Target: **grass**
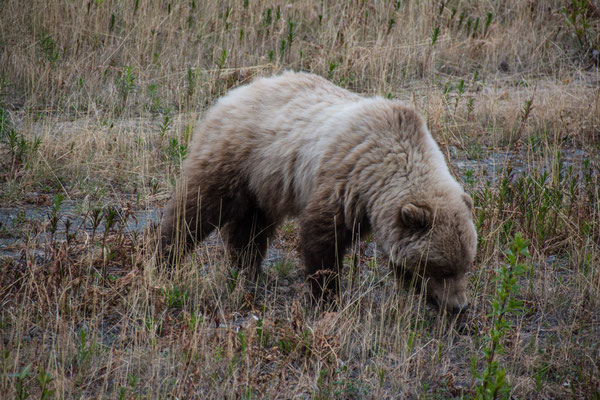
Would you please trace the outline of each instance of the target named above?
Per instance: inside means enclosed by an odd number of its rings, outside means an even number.
[[[9,398],[398,398],[594,398],[600,396],[600,100],[599,81],[600,7],[593,1],[550,2],[434,1],[267,2],[262,0],[215,2],[154,2],[111,0],[78,3],[6,0],[0,3],[0,290],[0,391]],[[312,71],[356,92],[402,99],[424,114],[454,173],[474,198],[479,243],[476,267],[470,278],[471,313],[456,321],[428,306],[415,288],[397,283],[374,243],[357,243],[346,259],[340,311],[323,313],[307,304],[294,220],[285,223],[270,248],[282,257],[267,264],[257,282],[248,281],[243,271],[231,271],[217,236],[206,241],[189,259],[168,272],[154,267],[149,228],[139,229],[144,212],[161,208],[171,193],[197,119],[217,97],[257,76],[269,75],[287,69]],[[518,236],[530,256],[513,263],[506,254]],[[506,295],[519,310],[499,308]]]

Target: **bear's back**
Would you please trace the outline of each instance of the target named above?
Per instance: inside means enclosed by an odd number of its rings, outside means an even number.
[[[365,98],[334,85],[320,77],[310,74],[287,72],[279,76],[258,79],[248,85],[233,90],[210,108],[194,136],[191,154],[205,166],[210,164],[222,173],[225,185],[229,179],[246,181],[261,207],[281,216],[300,212],[310,200],[320,175],[347,175],[358,161],[377,163],[390,156],[390,150],[400,148],[399,155],[392,155],[397,167],[402,167],[402,152],[419,150],[412,141],[421,133],[422,120],[412,109],[395,102],[377,97]],[[400,137],[396,128],[399,109],[411,116],[414,127],[403,130],[416,137]],[[374,178],[381,181],[384,174],[397,174],[396,167],[384,171],[380,169]],[[440,153],[430,136],[426,147],[432,146]],[[370,152],[361,154],[363,147]]]
[[[246,176],[252,189],[258,196],[259,203],[276,203],[264,207],[282,214],[293,214],[302,209],[311,196],[314,180],[320,165],[323,154],[338,141],[359,103],[370,100],[338,87],[320,77],[310,74],[287,72],[279,76],[268,78],[259,78],[250,84],[233,90],[211,107],[195,133],[192,148],[193,157],[217,163],[221,162],[238,166],[238,173]]]

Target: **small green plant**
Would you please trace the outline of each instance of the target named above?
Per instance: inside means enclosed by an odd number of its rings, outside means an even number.
[[[152,83],[153,84],[149,84],[147,88],[148,94],[150,98],[150,110],[154,113],[159,113],[161,109],[161,103],[160,98],[158,94],[158,88],[156,84]]]
[[[108,235],[112,228],[116,225],[117,221],[118,213],[117,209],[109,205],[103,212],[104,220],[105,220],[103,236],[102,241],[102,246],[105,248]]]
[[[270,26],[272,22],[272,10],[271,8],[267,8],[266,12],[265,10],[265,15],[263,21],[264,25],[266,26]]]
[[[240,274],[238,269],[236,268],[232,268],[228,274],[227,285],[229,293],[233,292],[239,280]]]
[[[136,390],[135,389],[140,380],[139,378],[140,377],[135,374],[131,374],[128,378],[128,382],[132,390]]]
[[[188,143],[180,143],[177,138],[170,138],[169,143],[168,154],[170,159],[177,164],[181,164],[181,163],[185,158],[187,154],[188,147]]]
[[[237,334],[238,338],[240,342],[241,358],[245,357],[248,343],[247,342],[247,337],[244,331],[245,330],[240,330]]]
[[[170,108],[166,108],[164,116],[163,119],[159,125],[159,135],[161,139],[165,137],[166,133],[170,130],[172,122],[171,119],[171,115],[170,117],[171,112]]]
[[[225,49],[223,49],[219,61],[217,62],[217,66],[219,70],[222,70],[224,68],[227,58],[227,50]]]
[[[231,23],[229,22],[229,18],[230,16],[232,11],[232,7],[227,7],[223,16],[223,18],[225,22],[225,29],[228,33]]]
[[[135,88],[136,77],[134,73],[131,65],[126,65],[122,70],[120,74],[116,80],[116,85],[119,91],[121,98],[122,103],[121,106],[121,112],[125,109],[129,97]]]
[[[564,7],[562,11],[569,34],[573,37],[575,43],[580,53],[586,56],[591,56],[594,62],[598,65],[600,58],[599,59],[600,48],[600,33],[593,28],[599,25],[592,20],[591,17],[595,12],[597,6],[594,7],[593,2],[586,0],[571,0],[569,5]]]
[[[89,213],[88,217],[89,221],[91,224],[92,231],[91,240],[93,241],[96,232],[98,227],[99,227],[102,220],[102,209],[100,208],[93,208]]]
[[[33,157],[37,152],[41,143],[41,139],[37,138],[30,140],[26,139],[23,134],[16,131],[8,118],[8,114],[4,109],[0,107],[0,144],[4,144],[8,149],[9,156],[6,160],[10,163],[7,169],[9,172],[8,177],[13,180],[22,170],[26,170],[30,168]]]
[[[204,322],[204,318],[201,313],[198,311],[191,315],[187,321],[187,326],[189,330],[193,332],[196,328]]]
[[[32,367],[31,364],[27,364],[17,373],[8,374],[9,377],[13,377],[17,379],[16,388],[16,394],[17,394],[16,398],[19,400],[24,400],[29,397],[29,393],[26,385],[25,384],[25,380],[31,375],[31,371]]]
[[[176,286],[172,286],[163,290],[163,296],[168,308],[182,308],[186,301],[188,297],[188,290],[183,290]]]
[[[394,18],[390,18],[390,20],[388,22],[387,35],[388,33],[388,36],[391,31],[396,22]]]
[[[473,186],[475,181],[474,178],[474,170],[470,168],[466,170],[465,169],[465,173],[464,180],[465,184],[471,187]]]
[[[496,285],[491,302],[492,310],[489,316],[492,320],[490,330],[484,338],[485,344],[483,350],[485,367],[483,371],[476,376],[480,379],[480,383],[476,390],[478,399],[486,399],[509,398],[511,387],[509,382],[507,382],[505,369],[500,364],[496,357],[504,351],[503,339],[509,334],[513,325],[508,316],[520,313],[522,309],[522,303],[516,297],[520,290],[519,279],[525,276],[528,270],[527,265],[521,261],[529,256],[527,251],[528,243],[518,232],[511,241],[510,247],[506,252],[507,263],[496,269],[496,275],[494,279]]]
[[[265,331],[264,326],[264,322],[263,318],[258,318],[256,326],[256,332],[258,340],[259,345],[264,346],[262,347],[267,347],[269,343],[270,335],[269,333]]]
[[[288,259],[281,259],[276,262],[273,266],[273,267],[279,278],[283,279],[289,277],[295,268],[294,262]]]
[[[535,88],[532,96],[527,100],[526,100],[520,113],[520,120],[519,125],[516,131],[516,134],[512,137],[515,139],[519,139],[521,136],[525,128],[530,115],[533,108],[533,104],[535,93]]]
[[[334,62],[332,62],[329,64],[328,73],[328,78],[331,80],[333,78],[334,72],[337,66],[338,65]]]
[[[197,85],[197,80],[198,74],[197,70],[191,67],[190,66],[187,70],[186,77],[186,84],[187,88],[186,93],[187,91],[188,100],[190,97],[191,99],[194,94],[195,89]]]
[[[475,100],[474,98],[469,98],[467,102],[467,119],[471,119],[470,118],[474,110],[474,106]]]
[[[280,57],[283,57],[285,53],[286,49],[287,41],[284,39],[281,40],[280,51]]]
[[[49,374],[42,368],[39,372],[37,376],[38,381],[40,385],[41,394],[40,399],[45,400],[50,399],[54,397],[55,389],[49,389],[48,386],[53,380],[53,377]]]
[[[484,35],[487,35],[489,27],[493,19],[493,14],[492,12],[488,12],[487,14],[485,23],[484,28]]]
[[[455,114],[460,100],[462,98],[464,94],[466,89],[465,86],[465,80],[461,79],[457,85],[456,87],[457,93],[454,110]]]
[[[431,39],[431,45],[434,46],[438,38],[440,32],[440,28],[437,26],[432,30]]]
[[[159,335],[162,333],[163,329],[163,320],[159,318],[160,319],[156,319],[149,315],[145,317],[145,326],[148,331]],[[154,347],[155,343],[153,343]]]
[[[61,209],[64,199],[63,193],[58,193],[54,195],[53,201],[53,205],[49,215],[48,214],[49,221],[50,243],[52,244],[52,248],[54,243],[56,233],[58,228],[58,223],[60,220],[60,213]]]
[[[291,46],[294,38],[295,37],[294,26],[295,28],[294,22],[290,21],[288,21],[288,51]]]
[[[293,349],[293,345],[290,339],[286,338],[281,338],[277,340],[278,347],[280,352],[285,355],[289,355]]]
[[[91,362],[92,357],[96,350],[97,344],[93,341],[89,342],[88,338],[88,334],[87,330],[82,328],[79,332],[79,342],[77,352],[77,364],[80,369],[87,369]]]
[[[52,37],[46,33],[42,32],[40,39],[40,46],[42,50],[47,59],[52,63],[56,62],[59,58],[59,54],[56,43]]]
[[[112,32],[114,29],[116,21],[116,17],[114,13],[112,13],[110,18],[109,27],[109,32]]]

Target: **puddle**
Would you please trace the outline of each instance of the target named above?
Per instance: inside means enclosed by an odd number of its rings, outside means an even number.
[[[511,151],[501,152],[488,152],[478,158],[471,159],[457,156],[457,151],[454,147],[454,150],[450,150],[451,158],[450,162],[452,167],[462,180],[467,183],[471,182],[482,185],[488,182],[495,182],[503,177],[506,169],[509,164],[511,168],[511,175],[513,178],[532,173],[534,171],[541,173],[545,172],[551,175],[555,157],[554,155],[541,159],[537,155],[535,160],[522,153],[516,153]],[[582,172],[585,160],[591,157],[585,150],[575,149],[562,149],[560,153],[562,173],[568,173],[568,169],[572,167],[574,176]]]
[[[54,209],[50,206],[24,206],[22,207],[0,207],[0,258],[7,257],[17,258],[21,256],[24,244],[31,239],[39,248],[50,239],[50,220]],[[117,224],[112,230],[122,228],[124,233],[142,232],[145,227],[158,225],[161,213],[161,209],[123,211],[116,208],[117,212],[115,219]],[[70,225],[69,232],[85,232],[90,235],[94,232],[90,216],[85,216],[76,206],[74,202],[62,206],[59,215],[55,237],[59,240],[65,240],[67,221]],[[289,254],[272,244],[262,266],[272,268],[283,260],[289,260]],[[218,233],[214,232],[205,239],[206,246],[224,246]],[[106,228],[104,218],[95,230],[95,238],[101,237]],[[39,261],[43,261],[44,252],[40,249],[34,249],[32,253]]]
[[[53,206],[23,206],[21,207],[0,207],[0,257],[18,257],[21,252],[21,248],[24,243],[30,240],[38,244],[42,244],[50,239],[50,221],[53,214]],[[67,224],[70,232],[86,232],[90,234],[94,231],[92,222],[89,213],[87,217],[72,201],[62,206],[58,215],[57,228],[54,236],[63,241],[67,232]],[[159,210],[146,210],[126,211],[115,208],[116,212],[114,229],[121,229],[126,233],[141,232],[145,227],[158,222]],[[103,234],[106,228],[105,222],[103,218],[95,231],[96,236]]]

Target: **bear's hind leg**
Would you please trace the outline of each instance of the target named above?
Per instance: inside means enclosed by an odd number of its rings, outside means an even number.
[[[178,187],[166,207],[160,230],[160,249],[162,256],[166,258],[168,264],[173,266],[178,256],[183,256],[192,249],[214,230],[228,222],[234,212],[234,198],[215,185],[199,184],[193,185],[189,183],[184,187]]]

